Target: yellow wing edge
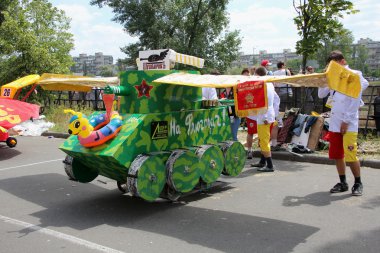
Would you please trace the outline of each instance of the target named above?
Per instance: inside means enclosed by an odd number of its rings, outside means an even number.
[[[13,98],[19,89],[24,88],[24,87],[37,84],[41,86],[42,89],[47,90],[66,91],[70,91],[89,92],[94,87],[100,88],[104,88],[108,85],[119,85],[119,80],[117,77],[107,78],[100,78],[80,76],[69,75],[59,74],[45,73],[40,76],[36,74],[26,76],[18,79],[2,86],[1,87],[1,92],[0,97],[5,98]]]
[[[231,75],[201,75],[185,73],[174,73],[157,79],[152,82],[157,83],[164,83],[176,85],[182,85],[206,88],[208,87],[215,88],[220,88],[233,87],[242,82],[264,80],[265,82],[284,83],[297,87],[328,87],[348,96],[356,98],[359,96],[361,89],[360,79],[359,75],[350,70],[347,69],[334,61],[331,61],[325,73],[318,73],[306,75],[284,76],[253,76]]]

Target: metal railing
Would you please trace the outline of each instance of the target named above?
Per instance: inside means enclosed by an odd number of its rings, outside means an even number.
[[[90,108],[96,111],[101,110],[105,110],[105,107],[102,98],[101,94],[101,90],[97,89],[95,89],[90,92],[65,92],[61,91],[56,93],[53,102],[54,105],[63,105],[63,106],[72,108],[73,107],[85,107]],[[50,106],[50,102],[49,100],[49,104]]]

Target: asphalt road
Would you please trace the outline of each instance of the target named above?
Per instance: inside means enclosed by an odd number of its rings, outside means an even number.
[[[379,181],[380,169],[363,168],[364,195],[360,197],[352,197],[349,192],[332,195],[327,191],[337,182],[335,166],[281,161],[274,161],[277,168],[275,173],[261,174],[250,168],[248,163],[242,174],[236,178],[222,177],[220,185],[207,193],[198,193],[184,198],[178,204],[162,200],[152,203],[120,193],[112,180],[101,177],[88,184],[82,184],[68,180],[63,168],[62,160],[66,154],[57,149],[64,139],[41,137],[18,137],[18,146],[11,150],[0,142],[0,252],[145,252],[296,252],[379,252],[380,248],[380,186]],[[353,179],[350,172],[348,178],[351,186]]]

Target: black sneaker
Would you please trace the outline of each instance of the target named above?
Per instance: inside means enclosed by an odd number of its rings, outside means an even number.
[[[265,162],[264,164],[259,162],[260,163],[252,164],[251,163],[251,167],[255,167],[262,168],[266,166]]]
[[[361,196],[363,191],[363,187],[362,183],[355,183],[352,188],[352,195],[355,196]]]
[[[348,184],[346,183],[337,183],[334,187],[330,189],[330,193],[335,193],[348,191]]]
[[[262,172],[274,172],[274,168],[265,167],[257,169],[257,171]]]
[[[253,151],[247,151],[247,159],[252,159],[253,157]]]

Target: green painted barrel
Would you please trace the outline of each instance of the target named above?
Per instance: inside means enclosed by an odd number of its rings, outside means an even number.
[[[219,178],[224,167],[224,160],[223,153],[219,147],[215,145],[203,145],[197,149],[196,153],[199,157],[202,169],[200,172],[202,180],[207,183],[213,183]]]
[[[176,191],[183,193],[189,192],[197,185],[199,181],[200,173],[199,166],[200,168],[200,162],[198,156],[194,152],[187,150],[174,150],[168,159],[166,164],[167,174],[167,182],[169,186]]]
[[[127,185],[128,191],[135,196],[138,196],[148,201],[152,201],[158,198],[163,189],[165,182],[165,177],[166,173],[165,164],[159,156],[155,155],[138,155],[132,163],[129,172],[129,176],[127,179]]]
[[[240,174],[244,167],[246,160],[246,152],[244,147],[240,142],[228,141],[219,144],[222,151],[224,155],[225,160],[225,164],[224,168],[222,172],[225,175],[232,176],[236,176]]]

